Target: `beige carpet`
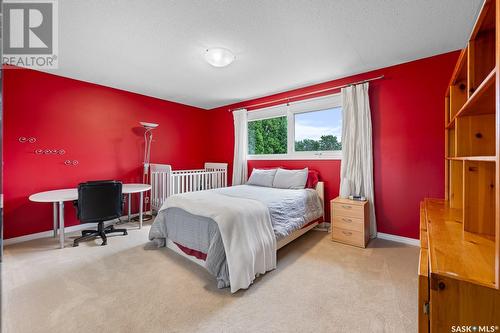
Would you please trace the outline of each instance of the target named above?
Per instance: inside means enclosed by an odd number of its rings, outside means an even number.
[[[247,290],[231,295],[228,289],[220,290],[216,288],[214,279],[203,269],[165,248],[155,250],[147,240],[148,226],[139,231],[130,225],[129,236],[110,237],[106,247],[97,246],[97,242],[82,244],[77,248],[69,247],[71,238],[67,240],[68,247],[62,250],[57,249],[58,241],[54,239],[41,239],[6,247],[3,268],[3,332],[28,332],[417,332],[417,280],[418,248],[382,240],[373,240],[367,250],[331,242],[326,232],[312,231],[278,251],[278,269],[262,276]]]

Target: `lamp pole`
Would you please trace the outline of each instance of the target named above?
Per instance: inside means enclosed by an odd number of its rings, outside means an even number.
[[[145,185],[150,183],[149,171],[151,151],[151,147],[153,138],[153,130],[159,125],[154,123],[140,122],[140,124],[145,128],[144,137],[144,148],[143,170],[142,181]],[[150,210],[151,208],[150,201],[150,197],[147,191],[144,196],[144,211],[148,212],[148,206]],[[143,220],[148,220],[152,219],[152,214],[143,214]],[[134,220],[138,220],[138,218],[134,218]]]

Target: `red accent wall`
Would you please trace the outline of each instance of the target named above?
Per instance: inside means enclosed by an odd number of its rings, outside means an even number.
[[[228,109],[335,86],[384,74],[385,79],[371,83],[370,96],[373,126],[375,198],[379,231],[418,239],[418,203],[425,196],[444,197],[444,119],[443,115],[444,93],[459,52],[453,52],[437,56],[261,98],[209,111],[44,73],[22,69],[4,70],[4,238],[9,238],[52,229],[52,208],[50,204],[32,203],[27,200],[31,193],[58,188],[75,187],[79,182],[98,179],[117,179],[126,182],[140,182],[144,139],[138,121],[147,121],[159,123],[153,144],[152,161],[171,164],[176,168],[198,168],[206,161],[231,163],[233,158],[233,121]],[[340,178],[340,161],[315,160],[311,161],[251,161],[248,168],[277,165],[298,168],[307,166],[318,170],[326,185],[325,194],[328,201],[338,195]],[[65,149],[67,154],[60,156],[34,155],[33,150],[38,149]],[[66,207],[66,226],[77,224],[74,210]],[[37,138],[36,144],[17,142],[20,136]],[[78,160],[80,165],[69,167],[64,165],[65,159]],[[325,211],[329,219],[329,204]]]
[[[212,131],[209,155],[212,160],[232,162],[233,158],[234,133],[232,116],[228,108],[242,107],[253,104],[340,85],[385,74],[385,79],[371,82],[370,97],[373,131],[375,204],[379,232],[414,238],[419,238],[419,202],[424,197],[444,197],[444,97],[447,85],[459,53],[457,51],[377,70],[345,78],[219,108],[210,111],[209,124]],[[309,167],[317,169],[326,184],[326,197],[328,201],[338,195],[340,179],[340,161],[249,161],[249,168],[266,166]],[[326,213],[329,220],[329,205],[326,206]]]
[[[125,182],[140,182],[143,153],[143,130],[139,126],[139,121],[159,123],[159,127],[155,130],[151,161],[172,164],[174,168],[199,168],[205,161],[205,147],[201,144],[205,136],[207,111],[200,109],[101,86],[30,70],[20,69],[4,70],[4,209],[4,238],[10,238],[52,229],[52,204],[32,203],[27,199],[30,194],[51,189],[75,187],[79,182],[103,179],[116,179]],[[65,149],[66,155],[37,155],[33,153],[36,148],[47,149]],[[68,202],[65,212],[66,226],[76,225],[75,211]],[[36,144],[21,143],[17,140],[20,136],[36,138]],[[64,166],[65,159],[79,160],[78,166]]]

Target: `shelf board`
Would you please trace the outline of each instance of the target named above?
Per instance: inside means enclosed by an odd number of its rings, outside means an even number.
[[[463,225],[460,221],[461,210],[450,208],[446,201],[438,199],[425,199],[425,207],[427,215],[427,227],[428,245],[430,258],[430,273],[449,277],[455,279],[471,282],[492,288],[496,288],[495,265],[495,237],[467,232],[463,230]]]
[[[466,161],[477,161],[492,162],[496,162],[496,156],[468,156],[464,157],[446,157],[447,160]]]
[[[450,82],[448,86],[447,95],[449,95],[449,86],[455,85],[457,81],[460,81],[460,79],[465,79],[459,77],[461,73],[464,66],[467,66],[467,55],[468,51],[466,46],[461,52],[453,72]]]
[[[478,34],[482,31],[495,30],[495,0],[486,0],[483,4],[483,6],[480,11],[480,13],[477,19],[470,37],[469,40],[476,38]]]
[[[496,71],[495,67],[487,76],[471,96],[457,113],[450,121],[447,125],[446,128],[453,126],[456,118],[461,116],[477,114],[486,114],[495,112],[495,108],[494,103],[491,112],[487,111],[481,110],[484,105],[486,110],[487,104],[490,100],[495,100],[495,91]]]

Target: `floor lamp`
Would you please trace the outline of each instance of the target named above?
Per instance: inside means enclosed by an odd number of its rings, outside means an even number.
[[[141,126],[145,129],[144,136],[145,146],[143,163],[143,167],[142,184],[150,184],[149,173],[150,159],[151,147],[153,136],[153,130],[159,126],[158,124],[145,122],[140,122]],[[151,209],[149,198],[149,194],[146,193],[144,200],[145,200],[144,207],[144,211],[148,211],[148,203]],[[148,214],[143,215],[143,220],[148,220],[152,219],[152,215]],[[134,220],[138,220],[138,218],[134,218]]]

